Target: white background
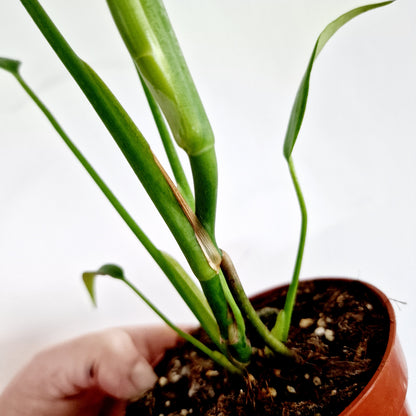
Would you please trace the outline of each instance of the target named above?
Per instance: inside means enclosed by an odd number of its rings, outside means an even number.
[[[410,372],[408,400],[416,410],[415,306],[416,248],[416,101],[416,3],[412,0],[402,0],[359,17],[338,32],[321,53],[312,75],[308,107],[294,157],[309,209],[310,223],[302,276],[350,276],[372,282],[392,298],[398,321],[398,330]],[[98,309],[93,309],[81,282],[81,272],[109,262],[120,264],[150,298],[176,321],[189,323],[191,316],[156,267],[50,126],[12,77],[1,72],[0,83],[0,390],[33,353],[46,345],[85,332],[110,326],[159,322],[157,318],[125,288],[107,278],[98,283]],[[281,150],[291,104],[318,34],[330,20],[363,2],[322,0],[221,0],[201,1],[167,0],[167,7],[216,134],[221,184],[219,191],[218,241],[233,257],[249,294],[289,280],[292,271],[299,228],[298,207]],[[66,73],[18,1],[2,0],[0,4],[0,55],[23,60],[22,73],[131,212],[160,248],[179,253],[109,136],[70,77]],[[42,2],[80,56],[95,68],[123,103],[159,155],[160,146],[132,66],[102,0],[46,0]]]

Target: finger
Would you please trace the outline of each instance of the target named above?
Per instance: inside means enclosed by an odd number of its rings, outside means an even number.
[[[136,398],[153,386],[157,378],[151,365],[147,360],[146,354],[136,347],[131,337],[125,330],[119,329],[111,329],[96,335],[93,340],[93,349],[94,353],[85,355],[83,374],[88,378],[83,380],[81,375],[81,383],[84,387],[98,387],[111,396],[121,399],[129,399]]]
[[[22,409],[30,409],[30,414],[54,415],[75,415],[98,414],[103,401],[107,397],[120,399],[113,401],[111,415],[122,415],[125,402],[137,398],[155,383],[156,377],[151,364],[147,361],[148,357],[152,358],[165,348],[174,344],[177,340],[176,334],[161,327],[153,329],[130,330],[114,329],[87,335],[53,347],[36,355],[26,367],[16,376],[3,393],[0,402],[0,414],[7,408],[8,414],[25,415]]]
[[[56,346],[39,354],[34,359],[29,367],[29,373],[38,377],[37,381],[39,388],[43,389],[46,396],[53,399],[72,398],[86,391],[98,389],[110,396],[124,400],[128,400],[140,396],[143,392],[152,387],[156,380],[156,376],[151,365],[147,362],[146,358],[135,345],[130,335],[122,329],[112,329],[87,335]]]
[[[157,364],[165,353],[167,349],[172,348],[177,345],[181,339],[177,333],[167,326],[151,326],[147,327],[128,327],[124,329],[130,336],[137,349],[141,352],[148,362],[153,366]],[[187,331],[191,329],[190,327],[182,328],[182,330]]]

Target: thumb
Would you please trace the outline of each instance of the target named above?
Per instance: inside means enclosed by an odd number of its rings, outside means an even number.
[[[142,395],[146,391],[153,387],[157,380],[157,377],[151,365],[141,356],[134,365],[131,369],[128,379],[131,381],[132,388],[130,393],[126,395],[128,399],[136,399]]]
[[[30,408],[30,414],[45,415],[72,415],[99,414],[98,411],[106,397],[115,405],[113,414],[120,414],[126,400],[136,399],[154,384],[157,378],[151,366],[146,359],[149,355],[146,347],[137,343],[127,331],[122,329],[113,329],[84,336],[55,346],[39,353],[19,372],[2,393],[0,397],[0,414],[25,416]],[[145,332],[142,338],[146,338]]]
[[[93,388],[98,388],[108,395],[121,400],[127,400],[136,399],[153,386],[157,379],[157,377],[152,368],[141,351],[137,349],[130,335],[124,329],[111,329],[95,335],[90,335],[86,338],[94,337],[92,340],[84,340],[90,345],[84,349],[85,358],[83,366],[83,374],[86,374],[85,368],[88,372],[87,380],[79,380],[73,379],[73,385],[77,385],[84,389]]]

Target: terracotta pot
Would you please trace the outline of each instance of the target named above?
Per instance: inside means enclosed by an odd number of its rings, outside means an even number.
[[[388,326],[390,326],[388,343],[383,358],[376,372],[366,386],[350,405],[341,412],[339,416],[412,416],[406,402],[407,382],[407,368],[405,360],[396,332],[396,321],[394,311],[390,302],[384,293],[372,285],[367,283],[355,280],[342,278],[338,279],[328,278],[323,279],[312,279],[315,281],[325,280],[334,282],[338,281],[347,282],[349,281],[360,284],[364,287],[372,291],[379,300],[382,305],[384,304],[390,321]],[[252,298],[253,304],[257,303],[271,295],[282,287],[262,293]]]

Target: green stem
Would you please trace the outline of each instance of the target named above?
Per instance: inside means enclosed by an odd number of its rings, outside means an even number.
[[[186,151],[190,159],[194,179],[196,214],[215,243],[214,233],[217,195],[217,164],[214,147],[214,136],[206,113],[189,71],[165,8],[161,0],[107,0],[111,13],[126,46],[144,82],[165,116],[177,144]]]
[[[232,315],[232,324],[229,325],[228,330],[228,344],[231,350],[231,354],[238,359],[239,363],[248,363],[252,354],[252,349],[246,334],[246,326],[243,315],[234,298],[227,283],[222,270],[220,272],[220,279],[223,290]]]
[[[218,274],[213,278],[205,281],[201,281],[201,286],[204,293],[213,312],[220,329],[221,336],[224,340],[228,340],[228,327],[233,323],[229,316],[228,309],[228,305],[225,296],[224,296],[219,274]]]
[[[260,319],[243,289],[237,273],[231,259],[226,252],[223,251],[223,260],[221,264],[222,269],[230,289],[239,306],[248,320],[252,323],[253,327],[261,338],[262,338],[267,346],[274,352],[288,356],[294,356],[293,352],[288,349],[282,342],[274,337]]]
[[[180,161],[170,134],[158,105],[152,96],[139,71],[138,73],[141,83],[150,108],[157,127],[174,176],[179,190],[187,203],[193,211],[195,208],[195,203],[193,195]]]
[[[209,147],[199,154],[190,156],[190,160],[194,181],[195,203],[195,211],[198,218],[210,236],[215,245],[216,244],[215,233],[216,208],[217,202],[218,175],[217,168],[217,161],[214,147]]]
[[[250,344],[246,337],[245,324],[242,314],[233,297],[221,271],[216,278],[205,282],[201,282],[202,288],[213,311],[219,325],[221,334],[223,338],[226,342],[231,356],[240,363],[248,363],[252,352]],[[220,292],[222,296],[217,296]]]
[[[229,361],[226,356],[217,351],[214,351],[210,349],[204,344],[190,334],[185,332],[178,327],[174,324],[149,300],[129,281],[125,279],[121,279],[154,311],[169,327],[170,327],[180,335],[180,336],[200,350],[210,358],[217,363],[225,368],[229,371],[233,373],[241,374],[241,370]]]
[[[58,56],[80,87],[113,137],[168,226],[185,256],[195,275],[204,287],[210,287],[209,281],[218,279],[219,268],[212,264],[206,254],[206,247],[196,233],[159,163],[141,133],[112,93],[95,72],[73,51],[37,0],[20,0]],[[184,146],[185,150],[199,162],[199,155],[215,157],[213,150],[213,134],[198,95],[188,72],[175,37],[170,33],[165,37],[165,29],[170,27],[163,5],[157,0],[137,2],[129,0],[119,0],[111,4],[128,12],[114,16],[123,24],[127,22],[127,29],[142,30],[149,33],[139,33],[139,39],[143,40],[145,48],[132,58],[138,58],[140,62],[136,64],[151,92],[164,112],[175,138],[180,146]],[[216,189],[205,190],[200,188],[196,193],[196,209],[204,220],[211,223],[209,236],[213,239],[213,221],[216,213],[205,214],[206,210],[215,208],[216,201],[205,201],[205,195],[212,199],[216,194]],[[212,292],[203,290],[220,327],[227,323],[219,321],[228,315],[228,306],[223,290]],[[216,166],[205,171],[209,173],[215,173],[213,180],[205,178],[203,183],[215,185],[217,181]],[[135,17],[144,18],[143,27],[132,21]],[[159,61],[161,51],[165,51],[168,59]],[[143,15],[141,7],[146,7],[148,13]],[[161,39],[157,37],[155,31],[161,30]],[[221,310],[214,310],[214,307],[225,308]],[[203,166],[197,163],[202,172]],[[168,67],[164,68],[164,63],[168,63]],[[152,43],[156,38],[156,46]],[[178,95],[170,96],[171,92]]]
[[[218,331],[218,327],[213,317],[211,310],[204,297],[193,281],[173,258],[167,254],[159,250],[151,241],[138,225],[88,161],[75,145],[46,106],[24,80],[17,71],[12,73],[19,83],[46,117],[56,131],[70,150],[78,160],[118,213],[130,229],[142,244],[147,251],[159,266],[182,297],[209,336],[217,346],[221,345]]]
[[[292,181],[294,185],[300,208],[301,212],[301,229],[297,255],[292,280],[288,290],[284,308],[284,326],[281,333],[283,342],[287,342],[290,327],[293,310],[296,298],[297,290],[299,279],[305,244],[307,229],[307,213],[305,201],[296,174],[292,157],[288,157],[288,164]]]
[[[79,85],[113,137],[165,221],[186,257],[193,271],[199,280],[209,280],[217,274],[217,270],[213,270],[206,258],[196,238],[195,233],[165,178],[148,144],[137,127],[108,88],[93,70],[77,56],[58,30],[37,0],[20,0],[63,63]]]
[[[179,146],[185,150],[189,157],[194,181],[195,207],[195,214],[217,249],[214,232],[216,211],[218,174],[216,157],[214,147],[214,136],[208,119],[177,40],[162,0],[106,0],[118,29],[144,83],[164,114],[174,138]],[[216,317],[223,337],[228,337],[228,307],[217,275],[209,280],[201,281],[203,290]]]
[[[337,31],[352,19],[367,11],[381,7],[392,3],[394,1],[386,1],[379,3],[375,3],[358,7],[351,10],[341,15],[326,26],[317,39],[305,72],[297,92],[292,108],[286,133],[283,149],[284,156],[289,164],[289,169],[299,202],[302,217],[302,221],[299,246],[292,281],[289,287],[284,310],[280,312],[279,318],[272,332],[280,335],[283,341],[287,340],[295,301],[304,248],[307,228],[307,213],[304,199],[296,175],[292,158],[292,154],[304,117],[309,91],[310,76],[316,59],[326,44]]]

